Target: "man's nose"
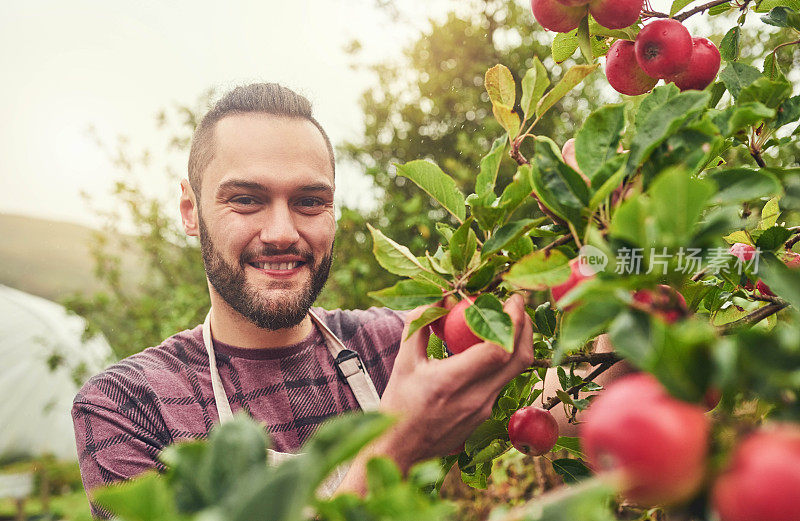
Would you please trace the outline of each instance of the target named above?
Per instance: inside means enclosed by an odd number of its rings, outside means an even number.
[[[263,243],[273,245],[275,248],[283,250],[296,243],[299,239],[299,234],[295,224],[294,217],[287,204],[276,204],[271,206],[266,213],[265,220],[262,224],[261,228],[260,239]]]

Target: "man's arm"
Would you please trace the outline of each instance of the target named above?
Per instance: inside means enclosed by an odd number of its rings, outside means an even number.
[[[381,399],[380,411],[398,418],[397,423],[358,455],[337,491],[363,494],[365,490],[365,464],[371,457],[384,456],[393,459],[404,473],[416,462],[449,453],[460,448],[473,430],[490,416],[494,401],[505,384],[530,366],[533,360],[532,323],[524,308],[524,299],[519,295],[513,295],[503,307],[511,317],[515,331],[514,352],[509,353],[499,346],[486,342],[475,345],[458,355],[442,360],[430,360],[427,356],[428,328],[422,328],[406,340],[408,324],[420,314],[421,310],[409,314],[391,376]]]

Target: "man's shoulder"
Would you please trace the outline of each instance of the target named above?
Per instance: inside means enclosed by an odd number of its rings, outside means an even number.
[[[380,353],[394,352],[399,343],[404,325],[404,320],[407,312],[394,310],[387,308],[372,307],[365,310],[344,310],[340,309],[328,310],[320,308],[313,308],[313,310],[331,330],[338,337],[350,348],[364,354],[374,351]]]
[[[202,345],[201,326],[199,325],[192,329],[182,331],[164,340],[161,344],[149,347],[125,358],[109,366],[86,381],[74,398],[73,403],[90,403],[97,406],[110,408],[119,406],[119,402],[125,396],[139,396],[145,400],[153,394],[153,387],[167,385],[185,372],[187,366],[196,366],[207,365],[207,357],[203,358],[201,349]]]

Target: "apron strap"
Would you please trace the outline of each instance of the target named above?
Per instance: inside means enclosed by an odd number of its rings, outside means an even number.
[[[354,351],[347,349],[326,325],[310,308],[308,314],[320,330],[325,338],[328,349],[333,358],[339,374],[351,388],[362,410],[367,411],[376,411],[380,404],[380,398],[372,380],[366,370],[358,354]]]
[[[224,390],[216,364],[216,358],[214,353],[210,321],[211,312],[210,309],[203,323],[202,331],[205,347],[209,357],[209,362],[212,386],[220,423],[232,420],[233,416],[230,405]]]

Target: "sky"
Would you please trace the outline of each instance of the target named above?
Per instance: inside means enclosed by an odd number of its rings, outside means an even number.
[[[398,24],[375,6],[377,0],[275,0],[214,2],[209,0],[140,0],[136,2],[116,0],[1,0],[0,7],[0,112],[6,119],[0,127],[0,213],[16,213],[98,226],[97,209],[107,209],[115,203],[109,192],[120,174],[87,131],[92,126],[100,140],[113,146],[118,136],[126,136],[133,149],[149,147],[157,157],[164,144],[154,130],[156,113],[175,104],[191,104],[208,88],[223,90],[251,81],[277,81],[302,93],[314,103],[316,115],[335,143],[357,138],[363,122],[358,102],[360,95],[374,80],[368,73],[351,69],[352,59],[342,50],[353,38],[363,42],[362,59],[369,63],[398,58],[404,45],[411,43],[430,17],[439,17],[458,2],[429,0],[412,4],[406,23]],[[337,174],[337,202],[368,209],[372,200],[369,181],[353,165],[340,165]],[[139,173],[138,182],[178,203],[178,189],[158,166]],[[650,3],[664,9],[670,0],[656,0]],[[184,170],[185,156],[170,166]],[[80,196],[83,191],[92,196],[91,206]]]

